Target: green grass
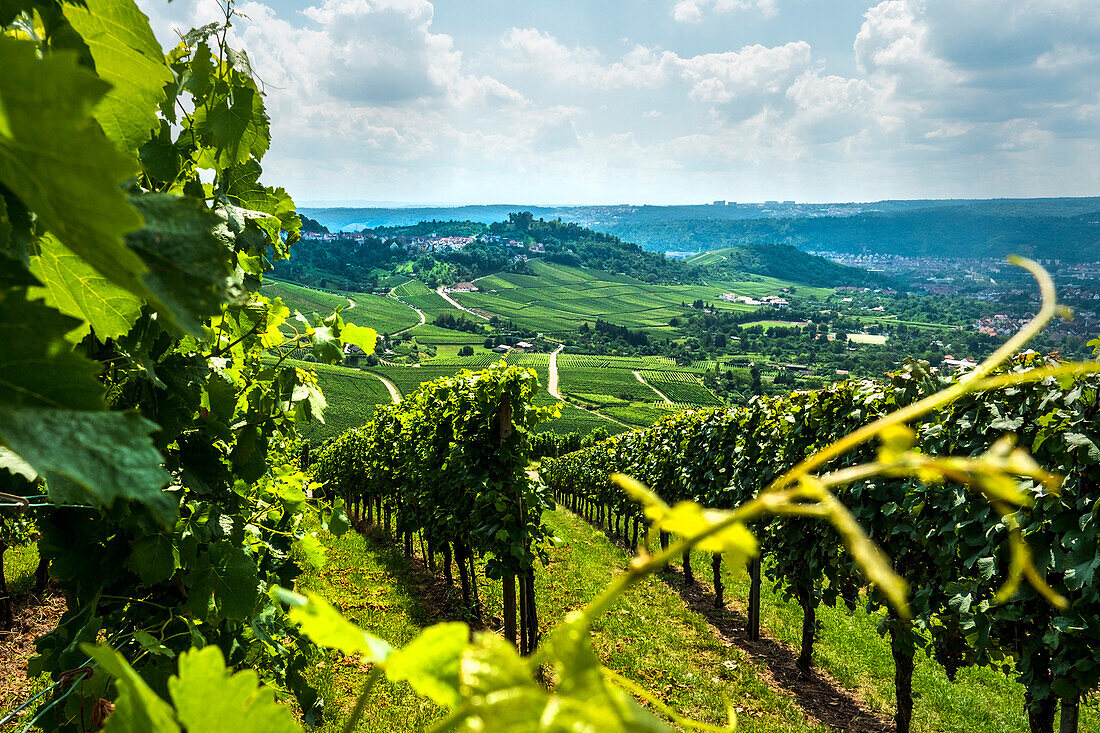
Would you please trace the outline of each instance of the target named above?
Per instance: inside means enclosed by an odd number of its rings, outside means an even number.
[[[772,691],[763,683],[751,661],[739,651],[721,644],[701,616],[688,610],[676,594],[657,578],[649,578],[630,591],[593,625],[593,646],[604,664],[654,692],[675,709],[714,724],[725,723],[727,699],[740,709],[740,730],[746,733],[824,731],[810,724],[790,700]],[[352,621],[396,645],[407,643],[423,626],[443,619],[437,604],[425,602],[418,577],[388,541],[375,534],[365,537],[350,533],[340,538],[322,537],[329,550],[329,562],[321,571],[307,569],[297,587],[318,592],[342,608]],[[535,593],[542,631],[594,598],[629,562],[629,557],[580,519],[561,509],[544,515],[549,529],[563,544],[549,549],[549,565],[536,570]],[[405,686],[384,681],[376,688],[357,731],[419,730],[439,716],[441,711]],[[308,677],[342,714],[320,729],[335,732],[354,702],[365,675],[364,667],[331,653],[315,660]],[[486,617],[499,619],[502,609],[500,584],[481,579],[481,591]]]
[[[3,554],[4,573],[8,586],[9,592],[12,597],[18,597],[31,589],[35,580],[35,573],[39,560],[38,550],[36,541],[31,543],[10,548]]]
[[[996,670],[969,668],[960,670],[956,682],[951,684],[940,664],[919,653],[915,661],[913,732],[918,733],[1025,733],[1029,730],[1023,710],[1023,688],[1010,677]],[[826,671],[844,687],[858,694],[872,710],[890,719],[894,712],[893,663],[888,643],[877,632],[875,626],[879,617],[862,609],[850,613],[845,607],[829,608],[818,608],[819,636],[815,646],[814,664]],[[762,587],[761,624],[766,633],[795,649],[800,645],[802,613],[797,603],[784,601],[766,577]],[[723,564],[727,604],[743,609],[747,606],[748,582],[744,572],[737,577]],[[1093,707],[1082,705],[1080,733],[1100,733],[1100,713]],[[708,584],[711,576],[710,555],[694,552],[691,560],[696,578]]]
[[[325,532],[321,534],[327,550],[327,563],[320,571],[304,563],[305,571],[298,581],[297,588],[319,593],[342,609],[345,615],[361,627],[397,646],[406,644],[424,627],[434,622],[431,611],[418,597],[418,589],[408,584],[408,563],[390,545],[352,531],[337,539]],[[383,678],[375,687],[357,731],[422,730],[442,715],[442,711],[430,701],[414,693],[406,683],[395,683]],[[332,652],[313,660],[306,676],[328,703],[324,724],[318,729],[324,733],[340,731],[358,696],[367,672],[358,661]]]

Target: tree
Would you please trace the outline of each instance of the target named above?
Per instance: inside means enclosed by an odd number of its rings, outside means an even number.
[[[468,356],[472,356],[474,353],[473,347],[469,345],[465,345],[459,350],[458,355],[463,357]]]

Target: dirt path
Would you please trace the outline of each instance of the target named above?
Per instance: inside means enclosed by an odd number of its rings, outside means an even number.
[[[379,374],[374,372],[370,372],[385,385],[391,396],[393,403],[396,404],[400,402],[402,398],[401,393],[393,382]]]
[[[549,359],[548,374],[548,382],[547,389],[550,395],[557,399],[562,400],[564,399],[561,394],[558,387],[559,382],[557,366],[557,356],[564,350],[564,345],[560,345],[556,350],[552,352]]]
[[[453,299],[450,295],[444,291],[444,287],[440,286],[434,291],[442,298],[457,309],[464,311],[484,320],[489,320],[486,316],[476,311],[470,309],[462,305],[457,301]]]
[[[356,306],[356,301],[350,297],[349,296],[345,296],[348,301],[349,305],[347,310],[354,309]]]
[[[653,385],[647,382],[639,371],[636,370],[632,372],[635,375],[639,382],[653,390],[666,404],[672,405],[673,403],[666,395]]]

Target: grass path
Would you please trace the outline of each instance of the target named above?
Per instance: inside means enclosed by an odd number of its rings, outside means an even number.
[[[418,325],[424,325],[426,322],[426,316],[423,311],[401,299],[395,292],[397,285],[389,291],[388,296],[407,306],[416,312],[420,320],[420,323],[409,326],[390,334],[394,336],[407,332]]]
[[[676,593],[658,578],[649,578],[617,602],[593,629],[593,645],[604,663],[654,692],[677,710],[715,724],[724,723],[728,699],[739,714],[739,730],[748,733],[823,733],[826,729],[809,721],[791,700],[769,688],[752,662],[741,651],[719,640],[702,615],[689,610]],[[321,571],[309,570],[298,585],[319,592],[340,606],[351,620],[395,644],[405,644],[422,626],[456,617],[455,589],[443,590],[438,581],[426,574],[420,561],[406,561],[390,539],[373,532],[364,536],[352,532],[340,538],[322,537],[329,550],[329,562]],[[549,550],[549,565],[536,570],[536,598],[543,633],[568,612],[588,603],[629,561],[628,555],[579,518],[561,509],[544,515],[548,526],[564,543]],[[420,730],[441,714],[439,710],[402,684],[382,683],[357,731]],[[315,662],[309,675],[324,697],[345,711],[350,710],[366,672],[356,662],[331,654]],[[501,625],[500,584],[481,580],[486,625],[495,629]],[[334,720],[320,730],[340,730]]]
[[[640,383],[648,387],[653,391],[667,404],[671,405],[673,402],[660,390],[652,384],[646,381],[640,371],[634,369],[633,373]]]

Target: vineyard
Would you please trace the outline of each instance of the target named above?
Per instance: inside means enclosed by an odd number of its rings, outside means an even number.
[[[969,665],[1007,667],[1026,687],[1034,730],[1049,730],[1060,700],[1064,731],[1077,717],[1079,699],[1097,685],[1098,597],[1092,584],[1100,562],[1095,539],[1097,440],[1098,380],[1060,380],[1051,375],[1040,382],[964,399],[914,425],[912,439],[923,453],[1003,456],[1012,470],[1030,474],[1032,480],[989,489],[993,507],[977,511],[963,486],[927,484],[904,478],[857,481],[839,490],[838,497],[892,560],[914,593],[911,619],[892,610],[885,595],[862,593],[866,581],[843,550],[842,536],[818,531],[811,520],[797,516],[773,519],[752,528],[762,541],[759,565],[786,597],[801,605],[804,617],[799,667],[811,675],[818,606],[866,604],[887,611],[879,631],[889,637],[896,668],[898,730],[908,729],[912,708],[911,683],[914,653],[929,653],[952,676]],[[754,400],[742,409],[679,413],[642,432],[622,434],[586,451],[543,463],[541,474],[560,500],[635,544],[646,516],[607,477],[623,472],[658,487],[667,502],[691,500],[719,507],[739,507],[760,494],[774,477],[836,439],[946,386],[916,364],[887,384],[848,381],[817,392]],[[1051,561],[1046,576],[1069,605],[1053,608],[1041,587],[1011,593],[1012,536],[1026,536],[1032,552]],[[1028,467],[1001,435],[1009,430],[1041,463],[1066,477],[1059,494],[1051,492],[1051,476]],[[1009,374],[1058,368],[1033,356],[1016,361]],[[759,624],[759,573],[749,597],[750,629]],[[720,559],[716,554],[712,567],[716,605],[724,604]],[[957,480],[974,481],[974,471],[961,463],[948,471]],[[847,466],[875,457],[867,448],[847,459]],[[1023,508],[1012,515],[996,508],[1000,501]],[[695,570],[685,561],[683,572],[690,579]]]
[[[372,356],[382,330],[411,322],[409,306],[365,294],[358,299],[263,282],[274,261],[290,258],[302,225],[287,191],[260,182],[272,132],[263,89],[247,55],[226,43],[238,15],[227,2],[222,21],[185,33],[166,55],[133,0],[88,0],[74,5],[31,0],[0,4],[0,602],[0,649],[4,649],[0,726],[19,731],[211,733],[383,730],[426,726],[454,731],[785,731],[883,728],[851,695],[810,705],[733,647],[727,595],[747,566],[747,634],[760,642],[763,599],[802,610],[798,674],[813,679],[820,615],[851,613],[841,633],[854,638],[871,624],[890,641],[896,731],[911,730],[917,658],[933,658],[953,681],[974,669],[1008,673],[1023,684],[1031,733],[1100,731],[1091,697],[1100,677],[1097,517],[1100,387],[1096,364],[1067,364],[1019,350],[1059,311],[1050,280],[1034,262],[1019,261],[1041,284],[1043,306],[1032,323],[974,371],[952,381],[915,362],[885,382],[854,381],[731,407],[676,412],[643,379],[678,403],[707,404],[713,396],[693,373],[674,374],[668,359],[560,356],[562,390],[606,399],[604,417],[551,396],[551,356],[516,352],[471,371],[460,362],[348,369],[345,354]],[[601,308],[665,330],[674,302],[702,291],[694,285],[667,290],[661,305],[615,288],[630,280],[537,263],[533,274],[486,277],[483,297],[535,322],[547,299],[561,299],[578,320]],[[420,282],[397,285],[394,295],[430,315],[457,312]],[[710,561],[713,596],[700,605],[699,557]],[[405,612],[437,602],[447,617]],[[395,384],[403,399],[394,403],[380,376]],[[841,690],[817,678],[814,694]]]

